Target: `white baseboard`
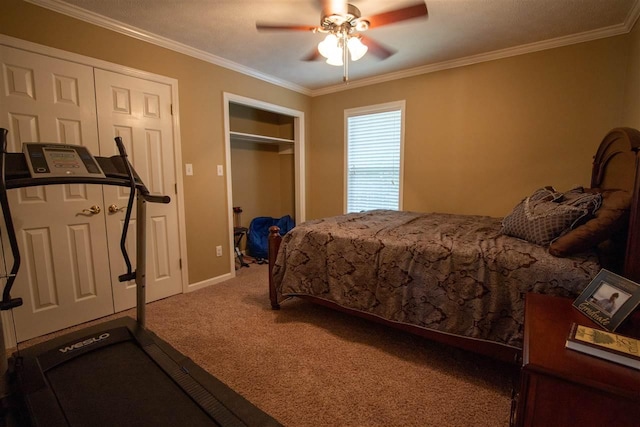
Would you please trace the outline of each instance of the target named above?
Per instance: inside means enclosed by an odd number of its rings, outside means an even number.
[[[191,292],[231,279],[235,276],[235,271],[231,272],[233,273],[228,273],[196,283],[189,284],[184,292]]]

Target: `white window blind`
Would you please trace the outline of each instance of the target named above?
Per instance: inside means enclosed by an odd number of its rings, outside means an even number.
[[[394,110],[352,115],[347,112],[347,212],[356,212],[374,209],[387,209],[398,210],[400,206],[400,184],[401,162],[402,132],[402,107]]]

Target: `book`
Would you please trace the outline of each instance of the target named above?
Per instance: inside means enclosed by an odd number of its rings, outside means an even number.
[[[630,337],[573,323],[571,329],[570,333],[566,341],[565,347],[577,351],[640,370],[640,340]]]

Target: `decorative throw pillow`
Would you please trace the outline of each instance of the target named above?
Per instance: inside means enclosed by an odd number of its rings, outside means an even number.
[[[594,217],[583,224],[556,239],[550,244],[549,251],[552,255],[559,257],[565,257],[591,249],[608,239],[614,234],[628,225],[628,218],[631,201],[631,193],[621,190],[604,190],[601,192],[602,198],[602,203],[600,208],[595,212]]]
[[[600,191],[595,191],[591,189],[585,189],[582,187],[576,187],[562,194],[562,199],[556,200],[565,205],[575,206],[579,208],[586,209],[587,214],[574,224],[572,225],[571,229],[573,229],[593,217],[595,213],[600,207],[602,203],[602,195]],[[569,232],[571,230],[566,230],[565,232]]]
[[[599,205],[600,195],[581,192],[576,189],[566,193],[559,193],[549,186],[538,190],[518,204],[510,214],[503,219],[502,233],[541,245],[547,245],[556,238],[569,230],[581,220],[592,213]]]
[[[550,186],[545,186],[545,187],[538,189],[528,198],[532,201],[557,201],[563,198],[563,194],[554,189],[554,187]]]

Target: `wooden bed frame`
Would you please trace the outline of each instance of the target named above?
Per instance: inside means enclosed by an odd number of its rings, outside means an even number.
[[[640,131],[629,128],[616,128],[609,132],[601,143],[594,158],[591,181],[591,188],[614,189],[622,189],[633,192],[622,275],[630,279],[640,283]],[[303,299],[360,317],[364,318],[435,341],[511,363],[519,363],[521,356],[520,350],[497,343],[459,336],[387,320],[362,312],[349,309],[328,301],[308,296],[297,296]],[[276,310],[280,308],[272,275],[272,271],[282,239],[278,227],[270,227],[268,256],[269,260],[269,293],[272,309]],[[633,330],[634,335],[640,331],[640,310],[636,310],[631,320],[627,321],[626,330]]]

